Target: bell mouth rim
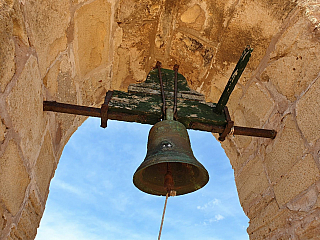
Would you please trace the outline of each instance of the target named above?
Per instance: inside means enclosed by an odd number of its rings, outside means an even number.
[[[159,187],[159,185],[155,185],[155,183],[152,187],[152,184],[148,185],[142,183],[143,176],[142,178],[142,176],[144,171],[149,168],[159,164],[170,163],[178,163],[182,164],[182,163],[186,164],[185,162],[173,161],[167,161],[159,162],[158,160],[158,162],[151,164],[148,165],[148,167],[144,168],[140,165],[138,169],[136,171],[133,176],[133,182],[134,184],[139,190],[148,194],[159,196],[165,196],[167,192],[164,186],[163,187]],[[171,189],[176,191],[176,196],[182,195],[194,192],[204,187],[209,181],[209,175],[208,171],[204,168],[200,162],[199,161],[200,166],[196,165],[197,164],[187,163],[197,168],[199,171],[199,176],[201,176],[197,179],[199,184],[194,184],[193,183],[192,188],[188,188],[189,184],[188,186],[179,187],[175,186]]]

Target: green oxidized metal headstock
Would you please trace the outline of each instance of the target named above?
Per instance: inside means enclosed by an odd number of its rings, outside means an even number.
[[[109,112],[116,111],[122,112],[125,111],[141,116],[141,118],[136,119],[136,122],[154,124],[160,120],[162,115],[161,109],[163,102],[161,96],[161,92],[159,80],[158,70],[156,69],[151,71],[144,82],[137,84],[131,84],[128,88],[128,94],[120,91],[114,91],[112,98],[109,104]],[[224,114],[218,114],[214,112],[215,103],[205,103],[205,96],[193,90],[189,87],[185,78],[182,74],[178,74],[177,82],[178,87],[177,100],[177,120],[182,123],[188,128],[192,122],[196,122],[205,123],[213,125],[225,125],[226,122]],[[174,71],[167,69],[161,69],[166,103],[167,107],[173,107],[174,89]]]

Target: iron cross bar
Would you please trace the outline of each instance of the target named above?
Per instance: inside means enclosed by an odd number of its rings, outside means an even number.
[[[43,101],[43,111],[50,111],[64,113],[80,115],[94,117],[98,117],[102,118],[102,113],[101,108],[96,108],[63,103],[52,101]],[[237,135],[243,135],[248,136],[269,138],[274,139],[276,135],[276,130],[271,130],[254,128],[235,126],[233,126],[233,131],[230,132],[230,134]],[[148,124],[148,114],[138,114],[123,112],[109,111],[107,115],[107,119],[122,121],[131,122],[136,122],[144,124]],[[187,127],[186,125],[187,129],[191,129],[222,134],[225,130],[225,126],[214,125],[193,121]],[[179,121],[179,117],[177,120]]]

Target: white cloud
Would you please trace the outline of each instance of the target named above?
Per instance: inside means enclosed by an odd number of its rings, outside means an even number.
[[[222,215],[218,214],[216,215],[215,216],[215,221],[218,221],[224,219],[224,217]]]
[[[214,218],[210,218],[210,219],[203,222],[203,225],[209,225],[215,222],[217,222],[224,219],[225,217],[220,214],[216,214]]]
[[[54,187],[59,188],[66,191],[76,195],[81,198],[86,198],[86,196],[82,190],[81,189],[74,186],[59,179],[54,179],[51,186]]]
[[[210,201],[202,206],[197,206],[197,209],[201,210],[205,210],[209,208],[213,208],[215,206],[220,204],[220,200],[215,198],[216,199],[214,199],[211,201]]]

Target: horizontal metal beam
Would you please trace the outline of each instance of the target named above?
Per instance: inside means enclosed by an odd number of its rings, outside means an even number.
[[[50,111],[63,113],[79,115],[93,117],[97,117],[101,118],[101,108],[88,107],[84,106],[75,105],[71,104],[61,103],[53,101],[44,101],[43,104],[43,110],[46,111]],[[133,114],[121,112],[113,111],[108,111],[108,119],[113,120],[123,121],[130,122],[136,122],[144,124],[150,124],[147,119],[149,119],[149,114]],[[157,121],[153,122],[156,123]]]
[[[81,106],[69,104],[54,102],[56,101],[43,101],[43,111],[51,111],[63,113],[73,114],[86,116],[97,117],[101,118],[101,109],[99,108]],[[274,139],[276,135],[276,130],[270,130],[244,127],[234,126],[232,135],[243,135],[248,136],[269,138]],[[114,112],[110,111],[108,114],[108,119],[121,121],[132,122],[136,122],[144,124],[150,124],[147,120],[149,116],[146,114],[132,114],[120,112]],[[199,122],[192,122],[186,126],[189,129],[197,130],[216,133],[222,133],[226,127],[215,125],[207,124]]]
[[[245,127],[235,126],[234,125],[233,130],[230,134],[233,135],[240,135],[256,137],[261,137],[274,139],[276,136],[277,132],[274,130],[262,129]],[[190,125],[189,129],[204,131],[209,132],[217,133],[221,133],[226,129],[222,126],[215,126],[207,124],[194,122]]]

